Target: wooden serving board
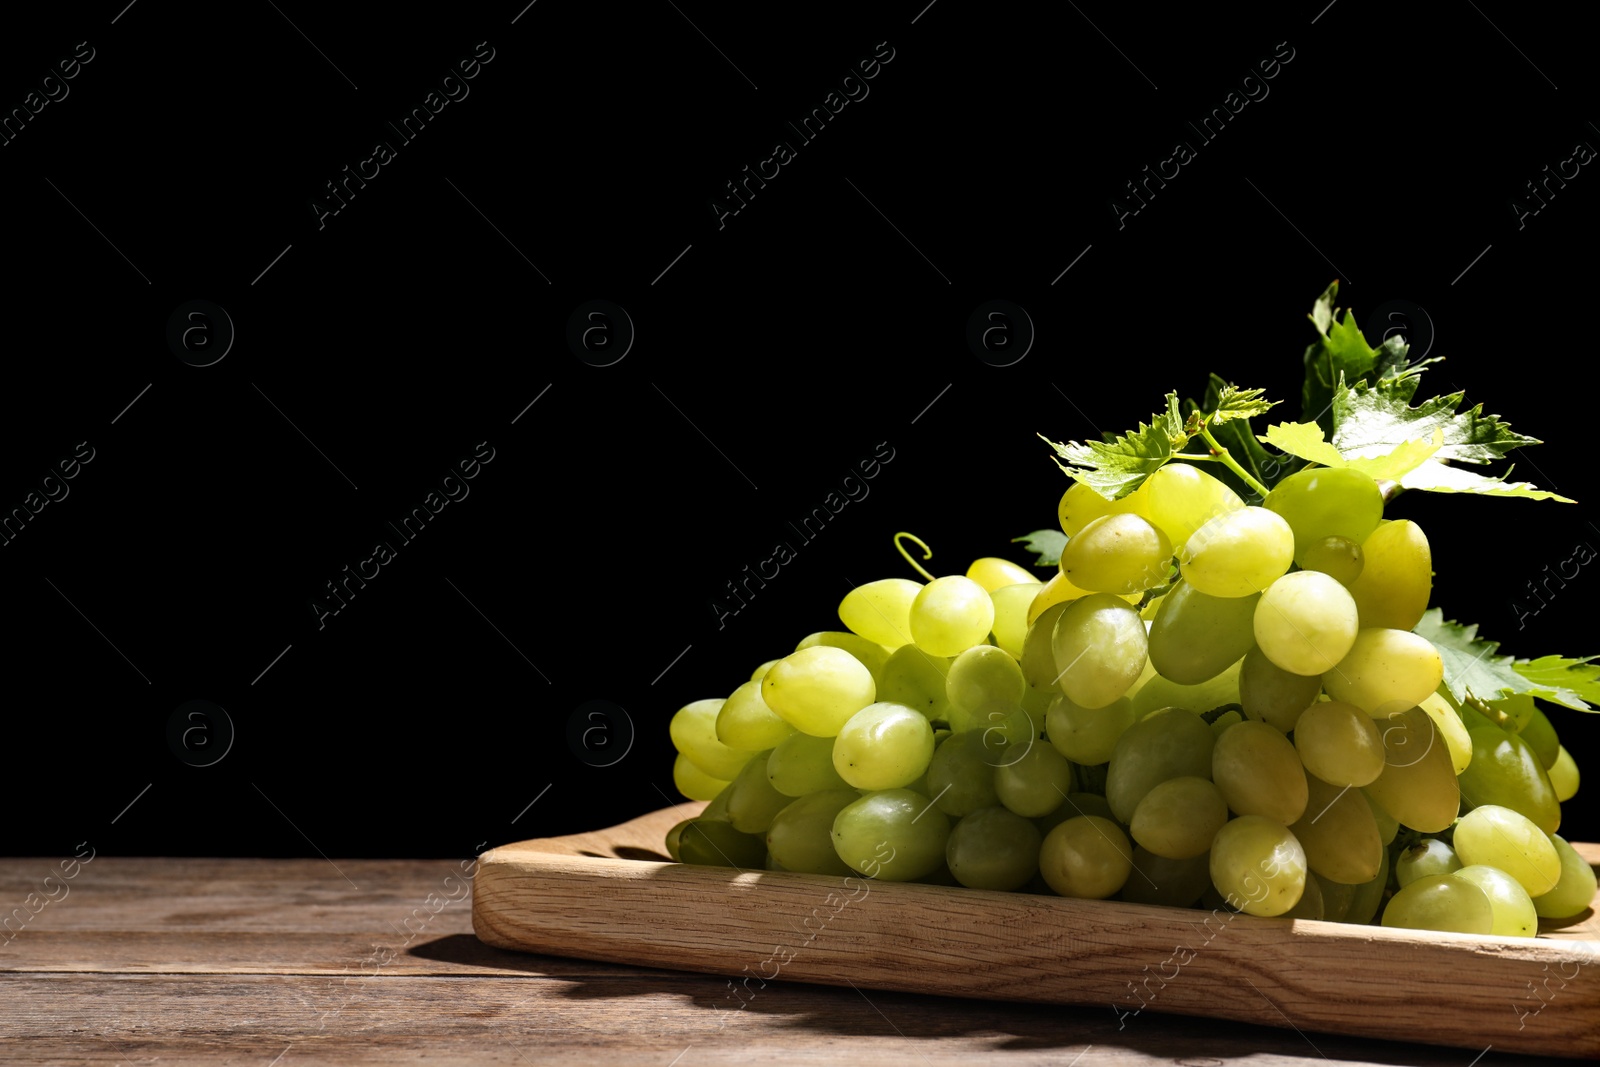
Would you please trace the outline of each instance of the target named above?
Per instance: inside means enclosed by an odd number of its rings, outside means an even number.
[[[704,806],[689,802],[590,833],[510,844],[482,854],[474,883],[471,918],[481,941],[506,949],[728,975],[727,1010],[736,1010],[770,979],[991,999],[1102,1006],[1125,1026],[1141,1012],[1165,1012],[1300,1029],[1530,1054],[1600,1059],[1600,899],[1582,921],[1526,939],[1447,934],[1056,897],[764,871],[738,871],[668,862],[663,848],[666,831]],[[1577,844],[1586,861],[1600,863],[1600,845]]]

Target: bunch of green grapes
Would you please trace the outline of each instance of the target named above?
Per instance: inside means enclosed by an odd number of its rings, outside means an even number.
[[[843,630],[811,633],[787,656],[762,664],[726,698],[689,703],[671,721],[677,789],[708,807],[670,832],[667,848],[681,862],[1026,891],[1312,919],[1501,935],[1536,935],[1539,918],[1564,919],[1587,909],[1597,889],[1593,871],[1557,833],[1561,804],[1578,790],[1578,768],[1531,697],[1461,704],[1449,694],[1438,649],[1416,632],[1433,587],[1429,543],[1415,522],[1385,519],[1379,483],[1352,468],[1311,468],[1286,477],[1255,507],[1195,465],[1169,462],[1119,501],[1077,482],[1062,496],[1060,572],[1043,583],[1007,560],[980,558],[963,575],[874,581],[852,590],[838,607]]]

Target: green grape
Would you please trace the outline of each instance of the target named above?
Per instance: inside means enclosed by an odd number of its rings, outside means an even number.
[[[1479,888],[1489,900],[1493,918],[1490,933],[1497,936],[1536,937],[1538,932],[1538,916],[1534,903],[1524,888],[1505,872],[1486,865],[1471,865],[1454,872],[1455,876],[1470,882]]]
[[[934,752],[934,736],[929,720],[913,708],[889,702],[877,702],[859,711],[846,722],[833,742],[832,755],[834,769],[853,788],[869,790],[895,789],[910,785],[925,773]]]
[[[1281,916],[1295,907],[1304,891],[1308,875],[1305,851],[1290,829],[1280,822],[1260,816],[1242,815],[1227,823],[1216,835],[1209,856],[1209,866],[1212,882],[1229,904],[1248,914],[1266,917]]]
[[[795,799],[775,790],[767,774],[769,753],[760,753],[750,760],[731,783],[727,803],[728,821],[741,833],[763,835],[767,832],[775,815]]]
[[[1304,567],[1303,555],[1312,545],[1330,536],[1339,536],[1361,543],[1375,530],[1382,516],[1383,498],[1375,478],[1352,468],[1315,468],[1294,473],[1281,480],[1265,498],[1264,506],[1283,517],[1294,532],[1294,559]]]
[[[814,792],[793,801],[775,815],[767,832],[765,842],[769,857],[789,871],[826,875],[850,875],[853,871],[839,857],[833,846],[832,833],[833,823],[840,810],[859,799],[859,795],[853,788]]]
[[[1183,685],[1199,684],[1217,675],[1245,655],[1254,644],[1253,619],[1259,597],[1255,594],[1239,597],[1211,597],[1179,580],[1161,600],[1149,631],[1149,660],[1162,677]]]
[[[1469,730],[1473,748],[1471,762],[1458,778],[1463,797],[1473,806],[1499,805],[1520,812],[1546,833],[1554,833],[1560,826],[1561,812],[1553,785],[1537,757],[1521,736],[1504,730],[1484,720]]]
[[[1055,622],[1051,642],[1057,670],[1056,684],[1075,703],[1088,708],[1103,707],[1122,697],[1139,677],[1147,660],[1148,639],[1145,626],[1135,609],[1111,593],[1094,593],[1071,603]]]
[[[792,653],[771,668],[762,680],[762,696],[771,709],[802,732],[821,737],[833,737],[850,717],[876,699],[875,687],[870,670],[847,651],[827,646],[817,646]]]
[[[1255,642],[1265,656],[1281,669],[1300,675],[1322,675],[1345,658],[1358,634],[1357,611],[1348,591],[1333,578],[1318,571],[1304,570],[1283,575],[1269,586],[1262,595],[1252,618]]]
[[[1237,710],[1230,710],[1212,720],[1210,726],[1214,735],[1219,737],[1229,728],[1245,720],[1241,712]]]
[[[1027,613],[1030,605],[1043,587],[1041,583],[1031,581],[991,590],[990,595],[994,608],[993,636],[997,645],[1019,659],[1022,655],[1028,627]]]
[[[1428,714],[1415,706],[1393,714],[1379,723],[1386,754],[1385,766],[1380,776],[1364,788],[1370,798],[1399,823],[1423,833],[1440,833],[1452,826],[1460,806],[1460,791],[1447,748]]]
[[[760,681],[766,673],[777,661],[775,658],[764,662],[757,666],[751,673],[750,680],[755,681]]]
[[[1130,863],[1136,873],[1129,876],[1118,897],[1125,902],[1185,908],[1194,906],[1210,886],[1209,857],[1206,853],[1178,861],[1159,856],[1142,847],[1135,847]]]
[[[1571,918],[1590,908],[1596,894],[1597,882],[1595,871],[1563,837],[1552,834],[1550,840],[1559,855],[1560,872],[1556,886],[1543,894],[1533,897],[1532,902],[1538,916],[1556,920]]]
[[[1031,689],[1048,690],[1052,695],[1059,690],[1056,681],[1058,670],[1055,665],[1052,639],[1055,624],[1072,602],[1068,601],[1052,605],[1043,612],[1031,623],[1026,635],[1020,665],[1025,678]]]
[[[1335,535],[1315,541],[1306,547],[1301,564],[1303,568],[1324,573],[1334,578],[1347,588],[1358,578],[1364,567],[1364,555],[1359,543],[1348,538]]]
[[[1109,762],[1118,737],[1137,720],[1131,700],[1124,696],[1102,708],[1087,709],[1074,704],[1065,694],[1058,693],[1051,702],[1045,720],[1045,730],[1053,747],[1062,755],[1076,763],[1090,766]]]
[[[1299,919],[1320,921],[1325,918],[1325,906],[1319,881],[1313,873],[1306,878],[1302,894],[1296,905],[1280,917],[1287,919]]]
[[[1333,922],[1345,922],[1356,897],[1359,886],[1335,882],[1325,878],[1312,869],[1312,881],[1317,883],[1323,903],[1323,920]]]
[[[840,619],[849,630],[891,650],[913,641],[909,619],[911,605],[924,585],[911,579],[890,578],[867,583],[850,590],[837,608]]]
[[[766,772],[770,783],[777,792],[792,798],[819,791],[840,790],[852,788],[834,768],[835,738],[822,738],[796,732],[771,749],[766,761]]]
[[[730,785],[729,781],[715,778],[701,770],[680,752],[675,759],[673,770],[674,784],[679,793],[692,800],[709,801],[724,789]]]
[[[1032,820],[1044,835],[1056,826],[1070,818],[1085,815],[1094,815],[1116,823],[1126,832],[1126,826],[1117,820],[1104,796],[1098,794],[1078,791],[1068,793],[1062,804],[1050,814]]]
[[[1389,852],[1386,847],[1381,853],[1379,874],[1371,880],[1356,887],[1343,921],[1354,924],[1368,924],[1373,921],[1384,901],[1390,876],[1390,863]]]
[[[1375,720],[1362,709],[1340,701],[1315,702],[1302,712],[1294,727],[1294,745],[1307,771],[1324,781],[1339,786],[1365,786],[1377,778],[1385,764],[1385,749]]]
[[[1009,755],[994,770],[994,788],[1001,803],[1008,809],[1026,818],[1042,817],[1057,809],[1073,788],[1071,768],[1066,759],[1050,745],[1031,744],[1014,757]]]
[[[1558,801],[1563,802],[1573,797],[1579,789],[1580,773],[1575,761],[1569,752],[1563,746],[1558,749],[1557,759],[1548,772],[1551,783]]]
[[[1268,724],[1251,721],[1237,724],[1215,739],[1210,776],[1231,810],[1239,815],[1255,815],[1270,818],[1287,826],[1298,821],[1306,809],[1308,798],[1307,776],[1295,748],[1284,735]]]
[[[906,789],[892,789],[868,793],[840,810],[832,826],[833,845],[840,858],[853,870],[886,881],[913,881],[930,875],[942,866],[950,828],[949,818],[925,796]]]
[[[1136,512],[1145,499],[1136,492],[1115,501],[1108,500],[1087,484],[1074,481],[1063,494],[1058,506],[1058,519],[1062,529],[1070,537],[1074,536],[1093,520],[1105,515]]]
[[[1129,825],[1138,804],[1151,789],[1170,778],[1186,776],[1210,778],[1214,737],[1209,727],[1199,715],[1184,709],[1170,707],[1155,711],[1132,725],[1117,740],[1107,771],[1105,795],[1118,821]]]
[[[694,819],[686,819],[674,825],[668,832],[665,839],[665,844],[670,858],[676,862],[681,862],[681,849],[680,844],[682,831],[692,823]]]
[[[963,816],[951,831],[946,844],[946,864],[955,881],[969,888],[1009,891],[1019,889],[1037,874],[1042,835],[1031,821],[1003,807],[987,807]]]
[[[1403,887],[1420,878],[1453,873],[1462,869],[1463,865],[1453,848],[1445,841],[1435,838],[1424,838],[1400,853],[1393,865],[1398,886]]]
[[[1491,934],[1493,927],[1493,909],[1488,897],[1478,885],[1455,874],[1425,876],[1400,889],[1389,901],[1383,912],[1382,926],[1473,934]]]
[[[1553,766],[1559,756],[1560,746],[1558,735],[1546,715],[1536,706],[1531,706],[1528,720],[1517,732],[1519,736],[1536,755],[1542,767],[1547,771]],[[1531,696],[1528,704],[1533,705]]]
[[[1162,707],[1177,707],[1200,713],[1204,713],[1222,705],[1240,702],[1239,682],[1240,674],[1240,663],[1235,663],[1216,676],[1196,685],[1184,686],[1156,674],[1141,683],[1137,683],[1131,691],[1134,710],[1140,718]]]
[[[1409,631],[1420,621],[1427,608],[1432,588],[1432,562],[1430,546],[1420,527],[1409,519],[1383,522],[1362,542],[1363,566],[1361,574],[1350,586],[1364,628],[1378,627]]]
[[[1173,546],[1181,546],[1206,522],[1218,515],[1244,508],[1244,501],[1224,483],[1192,464],[1173,462],[1164,465],[1148,476],[1137,491],[1144,498],[1140,513],[1165,534]]]
[[[716,737],[729,748],[749,752],[768,750],[796,732],[794,727],[768,707],[761,695],[761,680],[753,679],[740,685],[723,704],[715,720]]]
[[[840,648],[850,653],[866,666],[876,680],[890,654],[890,650],[855,633],[844,631],[822,631],[808,635],[797,644],[796,651],[819,645]]]
[[[987,590],[977,583],[963,576],[946,576],[934,580],[921,588],[911,604],[909,619],[913,639],[919,648],[932,656],[955,657],[970,647],[986,641],[994,621],[994,606]]]
[[[722,780],[731,780],[751,757],[750,752],[731,748],[719,740],[716,727],[718,715],[725,702],[717,699],[706,699],[692,702],[677,711],[669,722],[669,733],[675,748],[708,776]]]
[[[932,656],[913,644],[907,644],[891,654],[882,671],[876,694],[877,699],[905,705],[917,710],[930,720],[951,721],[951,708],[948,698],[948,674],[952,661],[948,658]]]
[[[1398,834],[1399,824],[1397,820],[1378,804],[1366,791],[1362,789],[1361,794],[1369,807],[1379,831],[1380,839],[1383,845],[1387,846],[1392,843]]]
[[[705,805],[698,817],[704,819],[713,819],[728,822],[727,806],[729,798],[733,790],[731,781],[729,782]]]
[[[1164,533],[1138,514],[1125,513],[1102,516],[1091,521],[1069,540],[1062,550],[1059,562],[1060,570],[1072,584],[1091,592],[1126,594],[1144,590],[1166,583],[1173,547]]]
[[[1293,560],[1294,535],[1290,527],[1280,516],[1262,507],[1248,506],[1216,515],[1192,535],[1177,553],[1183,579],[1202,592],[1216,597],[1236,597],[1259,593],[1288,570]]]
[[[1025,567],[1000,557],[984,557],[974,560],[967,570],[966,577],[974,581],[990,593],[1009,585],[1034,582],[1035,578]]]
[[[1443,664],[1439,653],[1427,639],[1410,631],[1380,628],[1360,629],[1344,658],[1323,675],[1323,684],[1329,696],[1363,708],[1376,717],[1387,707],[1416,705],[1435,691],[1443,679]]]
[[[1228,806],[1219,790],[1212,782],[1200,777],[1184,776],[1169,779],[1151,788],[1135,807],[1130,824],[1131,836],[1136,843],[1158,856],[1173,860],[1190,859],[1208,852],[1215,835],[1228,820]]]
[[[1418,707],[1428,714],[1449,750],[1454,772],[1459,776],[1468,766],[1472,757],[1472,739],[1461,717],[1447,698],[1437,691],[1418,703]]]
[[[1040,874],[1052,890],[1060,896],[1088,899],[1106,899],[1118,893],[1127,881],[1132,870],[1132,844],[1116,822],[1090,815],[1073,817],[1058,824],[1043,837],[1039,857]]]
[[[1289,826],[1304,849],[1310,870],[1340,884],[1357,885],[1372,879],[1380,869],[1384,847],[1372,810],[1358,790],[1326,782],[1307,774],[1307,802],[1303,816]]]
[[[1294,730],[1299,716],[1316,701],[1322,686],[1321,677],[1300,675],[1284,670],[1273,663],[1257,647],[1244,656],[1239,670],[1238,696],[1245,715],[1255,720],[1267,722],[1286,734]]]
[[[973,729],[951,735],[936,748],[926,773],[927,787],[937,806],[948,815],[962,817],[982,808],[998,805],[999,799],[994,786],[994,768],[1003,760],[1006,744],[1004,738],[985,729]]]
[[[1499,805],[1482,805],[1462,816],[1455,826],[1452,844],[1464,865],[1485,864],[1498,868],[1517,880],[1532,897],[1537,898],[1557,887],[1562,871],[1561,858],[1549,835],[1520,813]]]
[[[765,865],[765,842],[762,836],[742,832],[726,821],[698,818],[692,820],[680,831],[678,843],[680,861],[689,864],[747,869],[762,869]]]
[[[946,680],[946,696],[951,705],[972,717],[979,717],[993,705],[1010,706],[1020,702],[1027,685],[1017,658],[997,646],[984,644],[971,647],[951,661]]]

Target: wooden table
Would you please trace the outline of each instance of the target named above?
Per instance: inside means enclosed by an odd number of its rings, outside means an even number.
[[[1089,1067],[1160,1064],[1207,1065],[1411,1064],[1462,1067],[1529,1062],[1525,1057],[1379,1042],[1144,1013],[1120,1026],[1113,1010],[1057,1008],[774,983],[737,1011],[725,981],[710,976],[511,953],[489,948],[473,937],[462,866],[450,860],[135,859],[99,856],[62,882],[56,859],[0,859],[0,913],[14,916],[0,938],[0,964],[9,1005],[0,1024],[0,1060],[8,1064],[243,1064],[283,1067],[311,1064],[632,1064],[869,1063],[873,1066],[996,1063]]]

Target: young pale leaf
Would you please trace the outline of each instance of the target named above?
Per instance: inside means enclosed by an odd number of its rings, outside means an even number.
[[[1600,664],[1593,662],[1600,657],[1591,656],[1580,659],[1573,659],[1554,655],[1547,655],[1536,659],[1515,661],[1514,670],[1529,682],[1527,692],[1536,697],[1574,710],[1591,712],[1599,710],[1589,703],[1600,704]]]
[[[1055,566],[1059,564],[1061,552],[1067,541],[1064,531],[1052,529],[1041,529],[1012,539],[1012,543],[1022,543],[1026,550],[1037,554],[1037,558],[1033,563],[1037,566]]]
[[[1314,423],[1285,423],[1272,426],[1261,439],[1285,452],[1328,467],[1348,467],[1362,471],[1379,480],[1402,481],[1403,477],[1429,460],[1443,445],[1442,431],[1435,430],[1434,441],[1418,440],[1405,442],[1389,453],[1368,458],[1346,459],[1335,447],[1324,440],[1322,428]]]
[[[1071,477],[1090,486],[1109,499],[1119,499],[1134,491],[1143,480],[1185,446],[1189,441],[1176,392],[1167,395],[1167,411],[1153,415],[1150,424],[1141,423],[1137,430],[1103,441],[1057,443],[1039,436],[1056,450],[1058,466]]]
[[[1304,465],[1295,457],[1272,454],[1264,449],[1245,419],[1229,422],[1214,422],[1211,428],[1214,437],[1236,462],[1261,484],[1269,488]],[[1219,410],[1223,393],[1230,386],[1213,372],[1209,378],[1203,406],[1192,401],[1187,402],[1190,422],[1196,424],[1205,419],[1205,413]],[[1248,501],[1259,502],[1259,495],[1250,485],[1220,464],[1211,472]]]
[[[1345,459],[1333,445],[1325,441],[1322,428],[1314,423],[1281,423],[1273,425],[1259,439],[1279,450],[1312,462],[1332,467],[1343,467],[1346,463]]]
[[[1429,640],[1439,652],[1444,665],[1444,681],[1457,703],[1465,700],[1469,692],[1487,701],[1529,690],[1527,682],[1516,670],[1512,656],[1494,654],[1500,643],[1476,637],[1477,624],[1465,625],[1443,619],[1442,610],[1436,607],[1428,609],[1413,631]]]
[[[1264,413],[1280,402],[1261,399],[1265,389],[1242,390],[1231,384],[1225,384],[1219,391],[1216,405],[1210,410],[1213,412],[1212,423],[1217,424],[1237,419],[1247,419]]]

